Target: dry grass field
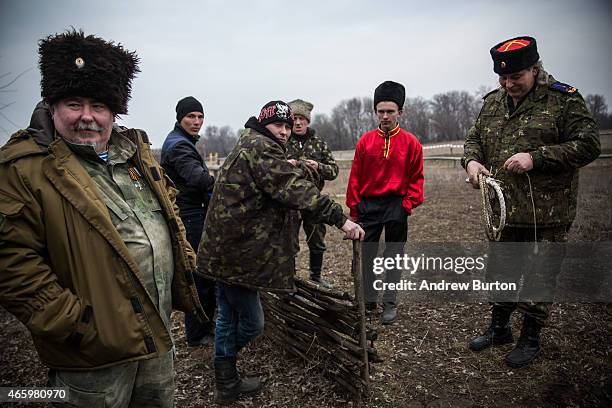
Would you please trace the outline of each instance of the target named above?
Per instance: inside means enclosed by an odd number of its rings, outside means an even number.
[[[612,307],[608,304],[558,304],[554,306],[548,326],[543,332],[543,353],[535,363],[523,369],[511,369],[504,365],[503,356],[512,349],[510,345],[475,353],[468,351],[466,342],[482,330],[488,322],[488,306],[483,304],[450,303],[446,304],[411,303],[400,305],[398,321],[389,326],[381,326],[375,345],[384,361],[372,365],[372,392],[365,405],[369,407],[546,407],[560,406],[581,407],[612,406]],[[266,383],[261,394],[235,405],[243,407],[320,407],[353,406],[349,398],[313,365],[307,365],[283,351],[263,336],[242,352],[240,363],[244,370],[262,375]],[[465,184],[465,173],[452,163],[427,161],[426,166],[426,201],[409,220],[409,240],[427,242],[484,241],[478,192]],[[576,241],[612,241],[612,210],[609,203],[612,181],[612,159],[601,159],[581,171],[579,208],[577,219],[570,233],[570,239]],[[176,340],[176,407],[213,407],[212,348],[187,349],[183,340],[182,316],[175,312],[172,330]],[[0,386],[44,386],[46,371],[39,361],[27,330],[10,315],[0,310]],[[350,243],[342,240],[339,232],[329,227],[323,277],[333,282],[336,287],[350,290]],[[343,203],[348,170],[345,162],[339,178],[326,186],[326,192]],[[307,277],[307,252],[301,252],[298,259],[298,275]],[[513,324],[518,327],[519,321],[516,315]]]

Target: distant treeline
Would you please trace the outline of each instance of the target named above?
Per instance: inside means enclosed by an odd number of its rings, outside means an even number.
[[[463,91],[451,91],[433,96],[430,100],[421,97],[407,98],[404,111],[400,118],[400,126],[416,135],[422,143],[428,143],[464,139],[467,132],[474,122],[480,110],[485,92],[482,88],[474,94]],[[357,141],[363,133],[376,127],[378,123],[373,107],[373,101],[371,97],[355,98],[340,101],[332,110],[331,114],[315,114],[310,125],[328,144],[332,150],[349,150],[354,149]],[[228,126],[207,126],[196,147],[203,156],[216,151],[223,158],[230,152],[242,130],[236,132]],[[585,98],[587,104],[600,128],[600,129],[612,129],[612,113],[608,113],[608,109],[604,96],[588,94]]]
[[[464,91],[451,91],[441,94],[437,94],[430,100],[419,97],[407,99],[400,119],[400,126],[416,135],[422,143],[436,142],[450,140],[462,139],[474,122],[480,110],[482,103],[482,98]],[[378,125],[378,121],[373,106],[373,99],[369,97],[355,98],[342,101],[332,109],[331,115],[321,114],[315,115],[311,125],[326,141],[332,150],[349,150],[354,148],[360,136]]]

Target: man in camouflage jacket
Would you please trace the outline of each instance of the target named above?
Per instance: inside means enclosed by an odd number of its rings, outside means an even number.
[[[342,229],[350,239],[363,239],[364,231],[344,215],[341,206],[319,192],[317,186],[307,179],[308,168],[302,165],[294,166],[287,160],[285,146],[293,125],[293,115],[289,106],[281,101],[271,101],[263,107],[258,118],[252,117],[245,123],[245,130],[221,167],[206,220],[198,257],[199,272],[207,278],[217,281],[217,300],[218,310],[215,335],[215,371],[217,394],[216,399],[220,402],[235,400],[239,395],[260,390],[260,381],[254,378],[241,379],[236,372],[236,353],[263,331],[264,318],[258,291],[294,292],[294,259],[292,233],[289,222],[293,210],[308,210],[314,222],[324,222]]]
[[[484,105],[474,125],[467,134],[462,163],[468,174],[470,183],[478,189],[478,174],[492,175],[501,182],[506,204],[506,225],[500,240],[506,242],[524,242],[535,241],[566,242],[568,231],[575,217],[578,186],[578,169],[594,160],[601,153],[597,128],[584,100],[574,87],[558,82],[543,69],[537,50],[536,39],[529,37],[517,37],[496,45],[490,50],[501,87],[486,95]],[[549,314],[550,303],[536,302],[523,303],[497,302],[492,305],[492,323],[485,333],[470,342],[469,347],[477,352],[492,345],[513,342],[509,320],[512,312],[517,308],[525,315],[521,335],[515,349],[505,357],[506,363],[514,368],[529,364],[540,352],[539,333]],[[545,268],[549,276],[556,276],[563,260],[563,254],[547,257]],[[506,260],[526,275],[527,263],[515,254],[514,259]],[[499,206],[496,200],[491,202],[495,216],[499,216]]]
[[[288,103],[294,114],[294,124],[291,136],[287,144],[287,156],[294,165],[301,161],[317,175],[317,187],[320,191],[324,188],[324,180],[333,180],[337,178],[339,170],[331,152],[326,143],[315,134],[315,130],[309,127],[313,105],[309,102],[298,99]],[[326,287],[330,287],[329,283],[321,279],[321,274],[325,244],[326,224],[312,222],[308,217],[308,213],[302,213],[295,227],[295,250],[299,252],[299,225],[303,220],[303,226],[309,251],[310,279],[321,284]]]

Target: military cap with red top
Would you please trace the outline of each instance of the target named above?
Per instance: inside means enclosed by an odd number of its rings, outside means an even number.
[[[505,75],[517,72],[527,68],[535,64],[539,59],[539,55],[537,49],[537,44],[535,38],[525,36],[510,39],[500,43],[491,48],[490,53],[492,57],[494,65],[494,72],[500,75]]]

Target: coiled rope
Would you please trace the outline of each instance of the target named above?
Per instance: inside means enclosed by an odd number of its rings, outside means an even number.
[[[482,213],[485,226],[485,229],[488,239],[492,241],[499,241],[501,237],[501,233],[505,226],[506,216],[506,208],[505,201],[499,181],[494,178],[479,172],[478,177],[478,181],[481,192],[482,203],[483,207]],[[493,225],[493,212],[489,198],[491,193],[491,188],[492,188],[499,202],[500,210],[500,218],[498,226]]]

